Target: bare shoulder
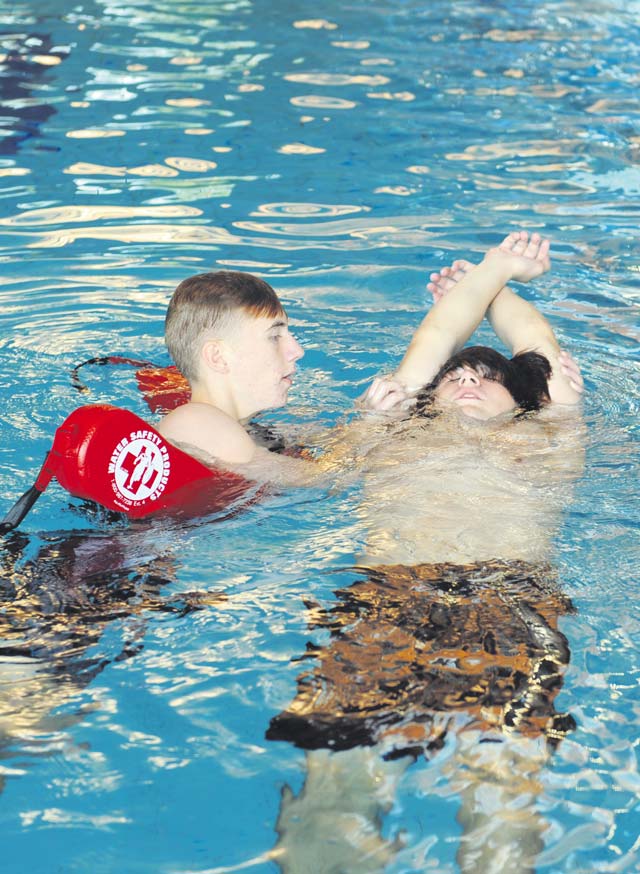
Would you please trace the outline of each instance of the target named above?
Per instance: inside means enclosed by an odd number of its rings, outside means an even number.
[[[558,481],[558,477],[565,479],[576,479],[583,473],[585,454],[586,430],[579,408],[572,406],[557,406],[549,404],[536,413],[514,422],[510,432],[512,441],[519,439],[521,446],[528,451],[520,456],[526,460],[529,466],[537,470],[537,481],[541,484]]]
[[[257,446],[241,424],[219,409],[209,404],[189,402],[168,413],[161,421],[156,429],[171,443],[182,445],[188,452],[190,446],[197,450],[194,454],[198,456],[204,455],[228,464],[248,463],[253,457]]]

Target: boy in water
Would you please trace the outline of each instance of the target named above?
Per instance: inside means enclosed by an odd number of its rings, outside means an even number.
[[[275,458],[249,436],[243,425],[258,412],[285,405],[297,362],[304,355],[301,346],[289,331],[286,314],[274,290],[264,281],[247,273],[222,271],[189,277],[178,286],[168,307],[164,334],[171,357],[190,384],[192,400],[166,415],[157,428],[164,437],[194,455],[229,465],[269,462],[263,475],[302,484],[333,462],[328,455],[320,465],[298,459]],[[490,306],[497,330],[516,349],[534,346],[549,359],[553,373],[548,387],[552,401],[573,402],[579,395],[570,385],[578,370],[569,359],[563,359],[547,321],[534,308],[504,287],[510,279],[527,282],[549,269],[549,242],[523,232],[509,235],[500,246],[489,251],[481,263],[455,279],[444,271],[436,282],[441,296],[418,330],[393,380],[376,379],[365,396],[366,407],[387,411],[428,383],[450,356],[467,340]],[[494,414],[517,404],[511,396],[487,402],[504,387],[496,383],[481,390],[482,398],[467,398],[466,408]],[[455,293],[447,294],[450,285],[455,285]],[[254,467],[259,479],[261,471]]]
[[[423,756],[432,763],[417,785],[435,788],[437,810],[447,784],[460,800],[458,818],[463,832],[456,857],[461,872],[531,874],[548,826],[539,810],[540,774],[548,753],[575,724],[572,715],[556,711],[555,701],[571,654],[559,620],[573,609],[549,563],[552,538],[582,459],[575,418],[561,411],[540,417],[519,417],[518,412],[577,402],[583,382],[573,360],[562,354],[547,319],[504,285],[511,278],[527,282],[549,269],[549,241],[520,232],[511,234],[476,267],[460,261],[431,278],[436,303],[420,325],[394,377],[375,380],[364,398],[369,407],[385,411],[414,405],[417,416],[387,417],[377,435],[370,421],[350,432],[364,475],[360,512],[366,531],[356,581],[337,592],[334,606],[313,605],[310,626],[323,632],[322,639],[307,646],[294,700],[270,722],[267,738],[291,742],[307,752],[305,785],[296,798],[289,789],[283,792],[274,857],[284,873],[345,871],[381,874],[399,853],[381,827],[408,763]],[[487,312],[497,333],[515,355],[511,360],[484,346],[459,351]]]
[[[470,418],[485,420],[522,406],[520,394],[525,398],[525,407],[538,408],[547,402],[566,405],[577,404],[582,392],[582,380],[578,367],[568,353],[562,351],[548,322],[534,307],[505,285],[512,279],[527,281],[547,271],[550,267],[549,240],[522,231],[509,234],[498,247],[490,250],[478,266],[459,259],[450,267],[432,275],[428,287],[434,297],[434,305],[416,331],[399,367],[392,378],[376,378],[365,396],[365,405],[378,410],[390,409],[417,396],[419,408],[427,397],[439,406],[454,406]],[[512,366],[498,353],[460,354],[460,350],[486,315],[497,335],[513,353]],[[528,379],[538,385],[533,398],[523,383]],[[482,366],[482,358],[493,364]]]
[[[178,368],[188,381],[191,389],[191,400],[165,416],[157,427],[160,433],[171,442],[181,445],[192,454],[229,464],[243,464],[268,451],[255,443],[243,425],[258,412],[285,405],[298,360],[304,355],[301,346],[289,331],[287,316],[277,294],[266,282],[249,274],[231,271],[198,274],[181,282],[171,298],[165,321],[165,340],[169,351]]]

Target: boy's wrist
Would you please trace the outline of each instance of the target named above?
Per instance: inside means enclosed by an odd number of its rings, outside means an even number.
[[[517,268],[517,263],[515,258],[512,253],[496,247],[487,251],[481,263],[486,264],[502,281],[503,286],[512,279]]]

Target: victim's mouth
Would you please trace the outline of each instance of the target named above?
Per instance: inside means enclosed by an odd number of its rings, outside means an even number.
[[[457,400],[474,399],[481,400],[483,399],[481,393],[475,390],[466,389],[457,393],[456,394],[454,399]]]

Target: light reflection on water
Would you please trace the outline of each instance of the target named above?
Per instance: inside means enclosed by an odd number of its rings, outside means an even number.
[[[7,507],[31,484],[56,426],[79,402],[114,401],[146,414],[131,370],[97,370],[88,376],[89,396],[80,396],[70,384],[69,369],[93,355],[120,354],[168,363],[161,341],[164,309],[174,286],[188,274],[222,266],[258,272],[278,289],[307,352],[288,409],[269,417],[289,429],[337,421],[374,374],[396,363],[426,305],[423,287],[428,273],[461,254],[472,259],[516,224],[551,235],[555,267],[545,281],[523,291],[548,315],[583,367],[586,379],[587,467],[557,539],[556,560],[562,586],[578,610],[560,619],[572,655],[558,702],[579,724],[541,769],[527,758],[544,827],[537,868],[552,871],[634,871],[638,863],[637,671],[638,281],[638,4],[609,0],[532,4],[424,3],[324,4],[321,18],[310,4],[91,2],[72,8],[52,0],[0,7],[3,13],[0,261],[2,265],[0,478]],[[203,871],[276,870],[276,825],[288,784],[296,795],[308,777],[307,816],[321,834],[312,785],[324,775],[290,746],[264,740],[269,719],[292,701],[306,643],[326,644],[327,631],[309,629],[307,611],[333,607],[335,590],[350,587],[366,535],[358,516],[359,490],[274,495],[235,517],[188,526],[123,528],[68,504],[54,486],[22,526],[26,536],[3,561],[4,615],[14,647],[0,664],[2,787],[9,804],[4,823],[7,871],[49,872],[52,852],[64,853],[70,870]],[[455,871],[461,830],[456,818],[477,763],[448,743],[433,759],[378,776],[395,801],[383,804],[380,834],[356,827],[352,836],[387,858],[389,872]],[[27,654],[29,634],[41,648]]]

